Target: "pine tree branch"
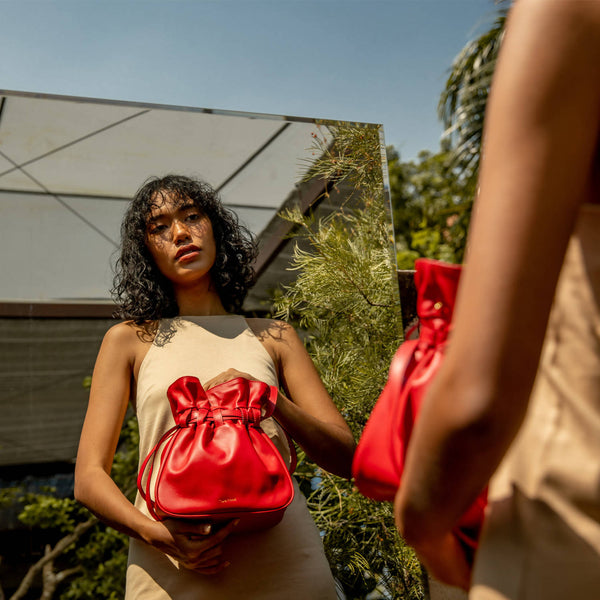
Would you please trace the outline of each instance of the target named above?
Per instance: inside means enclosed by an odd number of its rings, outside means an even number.
[[[388,308],[394,305],[393,304],[387,303],[377,303],[371,300],[357,282],[355,282],[349,273],[346,267],[338,261],[336,266],[341,272],[345,279],[359,294],[369,306],[381,308]],[[298,222],[297,220],[296,223],[300,224],[305,231],[304,235],[311,244],[315,253],[326,260],[329,258],[322,248],[317,236],[308,226],[304,220]]]

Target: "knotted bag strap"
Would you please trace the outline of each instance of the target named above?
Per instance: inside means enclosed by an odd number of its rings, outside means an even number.
[[[261,409],[257,407],[238,407],[226,409],[221,407],[214,399],[209,397],[211,408],[207,415],[201,419],[196,419],[194,414],[192,413],[191,417],[187,424],[189,426],[198,422],[206,422],[213,423],[218,426],[222,425],[227,421],[238,421],[242,424],[248,426],[259,427],[262,417]]]

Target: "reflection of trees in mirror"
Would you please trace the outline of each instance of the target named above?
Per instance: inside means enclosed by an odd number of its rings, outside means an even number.
[[[391,358],[402,336],[402,330],[390,228],[383,197],[380,138],[376,129],[339,128],[335,130],[336,144],[323,155],[314,166],[311,173],[333,177],[340,186],[351,184],[359,201],[353,203],[353,208],[314,223],[297,212],[289,211],[283,216],[298,226],[297,234],[310,243],[309,249],[296,249],[293,265],[300,275],[276,300],[278,316],[295,321],[307,332],[307,346],[326,386],[357,438],[385,382]],[[372,502],[361,496],[350,482],[322,471],[301,453],[297,475],[308,500],[310,509],[323,535],[325,547],[333,572],[343,587],[348,598],[378,597],[383,598],[421,598],[425,595],[420,566],[414,555],[397,534],[390,504]]]
[[[308,347],[328,389],[358,438],[370,411],[384,384],[390,359],[401,337],[401,326],[388,216],[384,206],[379,132],[374,128],[339,128],[335,129],[336,144],[316,165],[313,174],[331,177],[337,186],[352,189],[354,197],[342,212],[311,225],[308,219],[292,211],[286,215],[308,239],[311,251],[297,251],[294,266],[300,270],[298,281],[276,300],[279,312],[299,321],[309,333]],[[420,569],[414,556],[397,535],[390,505],[372,502],[360,496],[347,481],[327,474],[303,457],[297,475],[318,525],[324,533],[324,544],[334,572],[350,598],[363,598],[377,587],[384,597],[393,597],[399,589],[404,597],[423,597]],[[61,531],[49,531],[49,554],[35,562],[22,586],[22,591],[45,571],[46,598],[50,598],[62,577],[63,598],[122,598],[127,542],[125,537],[99,524],[69,499],[57,499],[45,494],[28,497],[22,516],[31,527],[45,527],[49,514],[53,523],[65,523]],[[123,432],[121,450],[115,459],[112,472],[122,488],[131,490],[137,466],[135,422],[129,421]],[[53,512],[44,514],[51,505]]]
[[[312,132],[313,142],[311,149],[313,158],[309,158],[304,161],[309,165],[303,180],[308,181],[314,177],[319,177],[338,184],[344,181],[355,190],[368,190],[373,197],[379,198],[383,189],[382,156],[379,150],[380,146],[380,131],[378,127],[371,127],[359,124],[338,123],[337,125],[328,123],[327,130],[332,134],[332,140],[317,123],[317,132]]]
[[[18,518],[21,523],[33,530],[43,530],[43,543],[28,556],[30,565],[8,600],[16,600],[31,597],[32,590],[36,590],[41,600],[50,600],[59,589],[64,600],[88,598],[117,600],[123,598],[128,541],[127,536],[103,525],[70,496],[65,498],[58,497],[53,489],[42,490],[37,493],[29,493],[17,488],[1,490],[0,504],[20,507]],[[137,424],[134,418],[130,418],[123,428],[118,449],[113,464],[112,474],[116,482],[131,500],[135,492],[135,477],[138,461],[138,443]],[[21,556],[6,555],[4,568],[16,561],[14,567],[17,571],[24,561]],[[5,598],[0,587],[0,599]]]

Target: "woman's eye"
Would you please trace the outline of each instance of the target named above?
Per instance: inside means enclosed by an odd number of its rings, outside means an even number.
[[[151,226],[149,230],[149,234],[155,234],[153,235],[159,234],[166,230],[167,229],[166,225],[158,224],[154,224],[156,225]]]
[[[202,217],[200,216],[203,216],[198,213],[191,213],[186,216],[186,220],[189,221],[197,221]]]

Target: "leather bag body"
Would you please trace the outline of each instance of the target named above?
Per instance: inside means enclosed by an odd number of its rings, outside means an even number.
[[[205,391],[197,377],[186,376],[178,379],[168,388],[167,395],[176,425],[165,434],[145,459],[138,475],[138,488],[150,512],[156,519],[179,518],[218,523],[240,518],[236,532],[254,530],[272,526],[279,522],[295,494],[290,473],[281,455],[259,424],[262,420],[272,415],[277,397],[277,388],[258,381],[236,378]]]
[[[355,454],[352,471],[359,491],[365,496],[381,501],[393,501],[400,484],[409,442],[422,400],[442,361],[451,325],[452,315],[461,272],[461,266],[429,259],[418,259],[415,264],[415,284],[417,292],[417,312],[419,320],[419,339],[407,340],[401,344],[392,360],[387,382],[366,424]],[[462,543],[472,550],[476,547],[486,502],[486,492],[483,492],[463,516],[455,533]]]

